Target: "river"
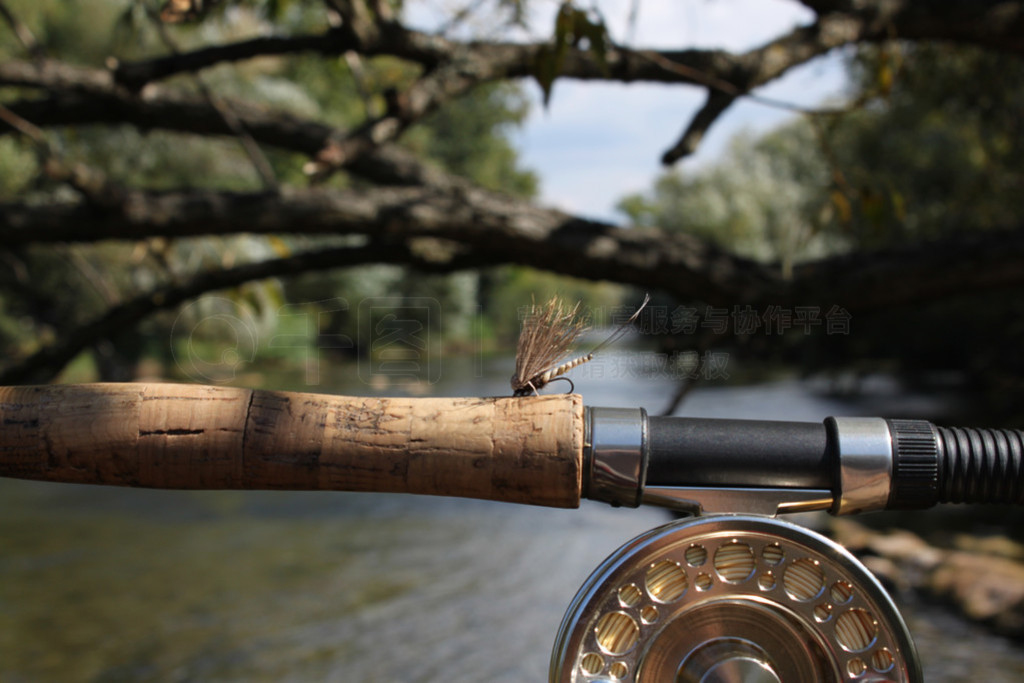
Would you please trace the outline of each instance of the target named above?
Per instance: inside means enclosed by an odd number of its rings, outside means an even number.
[[[586,502],[579,510],[555,510],[469,500],[376,494],[280,492],[186,492],[119,489],[0,480],[0,680],[9,683],[49,681],[414,681],[517,682],[546,680],[550,651],[562,614],[581,583],[605,556],[634,535],[669,520],[668,514],[658,509],[623,510]],[[917,640],[928,681],[1020,681],[1024,675],[1024,650],[934,606],[903,602],[904,613]],[[708,385],[692,391],[681,414],[818,421],[831,414],[859,415],[910,406],[916,415],[928,410],[931,397],[879,395],[879,401],[850,403],[822,397],[797,380],[744,387]],[[578,372],[575,385],[589,405],[663,407],[675,387],[669,378]],[[433,395],[506,395],[511,359],[484,362],[450,361],[427,391]],[[324,383],[313,387],[294,380],[287,389],[333,393],[389,393],[351,381],[351,368],[324,369]]]

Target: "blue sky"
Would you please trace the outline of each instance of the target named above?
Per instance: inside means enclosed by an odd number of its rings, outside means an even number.
[[[664,169],[659,162],[662,153],[676,141],[705,98],[705,89],[691,87],[587,82],[556,80],[550,105],[544,109],[536,82],[525,83],[534,103],[531,116],[515,138],[524,166],[537,172],[541,180],[541,203],[580,215],[619,222],[623,219],[613,208],[624,195],[646,190]],[[813,19],[813,14],[794,0],[639,0],[635,32],[629,37],[628,18],[634,0],[592,0],[607,21],[613,39],[634,47],[680,49],[689,47],[718,48],[741,51],[755,47]],[[845,83],[840,56],[833,54],[787,73],[785,77],[757,91],[762,96],[811,107],[840,92]],[[678,163],[676,168],[693,169],[711,162],[721,154],[732,137],[742,130],[767,131],[793,115],[788,112],[744,99],[731,107],[708,132],[697,155]],[[529,32],[522,38],[545,39],[551,35],[558,0],[532,0]],[[427,24],[430,16],[448,13],[446,0],[428,0],[410,8]],[[588,6],[587,0],[578,0],[578,6]]]
[[[540,90],[533,82],[527,85],[536,103],[529,121],[517,137],[524,165],[537,171],[541,177],[542,203],[578,214],[621,222],[613,207],[622,196],[646,190],[664,169],[658,159],[675,142],[706,97],[704,89],[675,86],[611,84],[557,80],[547,111],[540,102]],[[641,1],[634,46],[679,49],[689,47],[722,48],[739,51],[758,46],[800,24],[808,23],[813,16],[798,3],[785,0],[687,0],[680,2]],[[788,112],[744,99],[727,111],[708,132],[697,155],[676,165],[686,171],[715,160],[740,130],[767,131],[793,115]],[[760,95],[812,107],[842,90],[844,79],[840,55],[831,55],[788,73],[784,78],[759,90]],[[625,35],[630,2],[626,0],[599,3],[615,38]],[[550,18],[540,26],[552,26]]]

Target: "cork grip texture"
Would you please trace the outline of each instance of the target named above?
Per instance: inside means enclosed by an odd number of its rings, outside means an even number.
[[[174,384],[93,384],[0,388],[0,476],[64,482],[181,489],[275,489],[397,492],[465,497],[559,507],[577,507],[580,497],[583,426],[582,398],[576,394],[521,398],[366,398]]]

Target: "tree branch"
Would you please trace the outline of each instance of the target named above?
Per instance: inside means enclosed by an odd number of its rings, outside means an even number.
[[[471,228],[420,230],[413,236],[392,233],[363,247],[342,247],[203,273],[184,283],[169,285],[113,307],[105,314],[0,374],[0,384],[48,381],[79,352],[134,325],[154,311],[175,306],[200,294],[258,279],[374,263],[406,264],[427,272],[443,273],[508,263],[520,263],[585,278],[604,279],[613,272],[617,281],[662,289],[684,300],[701,300],[727,307],[740,300],[753,306],[838,305],[853,314],[986,291],[1024,287],[1024,231],[957,238],[919,248],[855,254],[827,259],[798,267],[791,282],[772,277],[772,269],[721,254],[684,235],[621,229],[564,218],[559,226],[525,225],[488,226],[472,239],[465,238]],[[442,255],[427,258],[415,235],[444,236]],[[544,245],[542,258],[536,258],[538,241]],[[983,270],[972,265],[980,261],[987,263]]]
[[[218,110],[202,98],[172,92],[159,88],[151,88],[144,97],[139,97],[116,85],[108,72],[53,62],[38,65],[12,60],[0,64],[0,84],[45,89],[52,93],[49,97],[28,99],[13,103],[7,108],[21,118],[43,127],[88,124],[130,124],[143,131],[155,128],[199,135],[233,135],[234,131]],[[346,139],[348,133],[321,123],[235,101],[228,101],[232,114],[256,142],[314,156],[333,141]],[[446,184],[445,173],[419,160],[411,153],[389,144],[381,144],[350,155],[346,169],[379,184]],[[12,131],[0,122],[0,135]]]
[[[129,123],[142,131],[155,128],[199,135],[234,135],[235,131],[216,108],[202,98],[152,86],[142,98],[115,84],[109,72],[50,61],[39,64],[12,60],[0,64],[0,84],[44,89],[52,93],[49,97],[28,99],[10,104],[8,108],[20,117],[43,127],[103,123],[108,124]],[[225,101],[234,117],[254,141],[314,157],[323,150],[348,139],[362,140],[359,136],[318,122],[236,101]],[[454,182],[449,175],[405,150],[385,142],[349,145],[345,149],[345,169],[378,184],[449,186]],[[0,135],[11,131],[0,123]]]
[[[789,289],[793,300],[833,301],[854,312],[891,309],[950,299],[965,295],[1024,287],[1024,228],[1016,228],[983,232],[968,231],[940,241],[871,252],[863,251],[814,261],[796,266]]]
[[[1000,0],[949,0],[939,3],[923,0],[803,1],[821,16],[817,24],[794,31],[789,37],[741,55],[715,50],[658,51],[611,48],[604,56],[604,63],[589,50],[569,49],[560,76],[569,78],[706,84],[705,78],[721,78],[731,82],[757,80],[757,72],[786,70],[796,58],[802,62],[826,50],[857,40],[883,40],[900,37],[922,40],[957,40],[1017,53],[1024,53],[1024,2]],[[283,55],[309,51],[335,55],[354,49],[366,56],[389,55],[412,61],[431,69],[459,54],[471,53],[475,61],[489,64],[500,78],[533,76],[537,58],[547,43],[460,42],[406,28],[393,21],[380,23],[381,31],[361,45],[335,27],[322,34],[287,37],[266,37],[204,48],[188,53],[117,65],[114,80],[133,89],[179,73],[195,71],[221,63],[269,55]],[[657,61],[666,60],[702,73],[696,77],[662,68]]]
[[[393,187],[346,191],[289,190],[279,195],[222,193],[199,190],[157,193],[129,190],[120,206],[99,207],[85,203],[52,205],[0,204],[0,229],[8,245],[166,236],[223,235],[240,233],[361,235],[403,243],[412,239],[433,238],[459,245],[466,267],[503,263],[527,265],[588,279],[607,279],[667,291],[681,300],[700,300],[710,304],[839,305],[852,312],[903,306],[965,293],[1024,285],[1024,231],[1010,231],[956,239],[915,248],[829,258],[796,267],[791,280],[782,280],[777,268],[733,256],[691,235],[639,228],[625,229],[534,206],[530,202],[463,184],[447,188]],[[971,265],[979,262],[989,264],[982,270]]]
[[[464,185],[447,188],[393,187],[346,191],[286,190],[281,195],[220,193],[199,190],[161,193],[129,191],[120,207],[102,210],[84,203],[47,205],[0,204],[0,231],[8,245],[113,239],[135,240],[155,236],[178,237],[243,233],[272,234],[358,234],[402,240],[419,237],[442,238],[462,245],[488,262],[499,256],[501,262],[536,266],[593,279],[608,278],[666,289],[681,296],[720,302],[738,300],[763,289],[766,281],[774,280],[773,270],[725,253],[692,236],[634,229],[627,230],[533,206],[530,202]]]
[[[229,63],[251,59],[257,57],[287,55],[310,52],[328,55],[340,54],[357,46],[338,29],[331,29],[322,34],[289,37],[275,36],[261,37],[239,42],[210,46],[192,51],[173,54],[142,61],[114,63],[113,80],[119,85],[136,92],[151,83],[184,73],[192,73],[223,63]]]
[[[818,21],[749,52],[737,54],[711,50],[662,51],[610,49],[598,57],[589,50],[569,49],[562,61],[559,76],[565,78],[697,84],[716,91],[680,140],[664,157],[667,163],[686,155],[726,106],[725,94],[737,97],[832,49],[856,42],[904,38],[918,40],[952,40],[976,44],[1024,55],[1024,3],[995,0],[928,2],[921,0],[864,0],[858,3],[806,1],[818,14]],[[429,106],[411,108],[417,116],[483,82],[498,79],[535,76],[547,44],[465,43],[410,30],[393,21],[371,22],[362,0],[343,3],[347,25],[316,36],[256,39],[159,59],[120,65],[115,72],[116,81],[133,89],[183,71],[194,71],[223,62],[270,54],[285,54],[309,50],[337,54],[354,49],[366,56],[387,54],[419,63],[432,73],[443,74],[448,65],[450,73],[433,79]],[[387,116],[324,153],[318,172],[358,153],[368,142],[393,139],[404,127],[405,119]],[[410,99],[419,96],[410,90]]]
[[[681,159],[694,153],[697,149],[707,131],[718,118],[736,100],[735,96],[716,90],[709,90],[707,100],[704,105],[692,119],[681,137],[674,146],[663,154],[661,160],[664,165],[670,165]]]
[[[309,171],[322,176],[341,166],[353,166],[376,146],[393,140],[410,124],[438,106],[486,81],[534,75],[545,44],[462,43],[406,29],[394,22],[384,22],[363,42],[336,28],[316,36],[261,38],[118,66],[112,73],[52,62],[36,64],[13,61],[0,65],[0,84],[47,88],[52,94],[45,106],[51,113],[31,111],[27,102],[22,116],[46,126],[48,121],[80,122],[84,110],[92,109],[93,120],[130,122],[145,128],[150,118],[153,125],[203,134],[231,134],[187,97],[151,87],[143,99],[131,93],[160,78],[261,55],[314,51],[339,54],[357,48],[362,55],[389,54],[422,64],[428,72],[407,91],[396,96],[392,110],[350,133],[238,103],[230,105],[242,126],[259,142],[286,146],[316,158]],[[733,99],[836,47],[862,41],[879,41],[900,37],[922,40],[959,40],[1024,54],[1024,2],[981,1],[932,3],[864,1],[851,8],[842,3],[817,3],[820,9],[830,6],[812,26],[801,27],[764,46],[739,55],[713,50],[657,51],[609,49],[602,61],[589,51],[569,49],[559,75],[566,78],[696,84],[709,89],[708,101],[662,160],[670,164],[695,150],[702,136]],[[71,94],[92,96],[92,101],[68,101]],[[296,128],[305,133],[299,141]]]
[[[469,55],[464,55],[427,73],[405,91],[388,93],[388,109],[383,115],[366,123],[357,130],[341,139],[335,137],[317,154],[316,159],[305,168],[306,173],[318,179],[322,179],[337,169],[350,165],[353,160],[366,156],[375,147],[395,140],[411,125],[446,102],[466,93],[481,83],[493,79],[486,66],[473,62]]]

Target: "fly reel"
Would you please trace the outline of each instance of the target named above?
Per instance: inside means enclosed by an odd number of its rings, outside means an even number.
[[[550,682],[748,682],[752,683],[854,681],[921,682],[920,664],[909,633],[895,605],[872,574],[846,550],[825,537],[793,524],[761,516],[710,516],[682,520],[648,531],[622,546],[602,563],[579,590],[563,619],[552,656]]]

